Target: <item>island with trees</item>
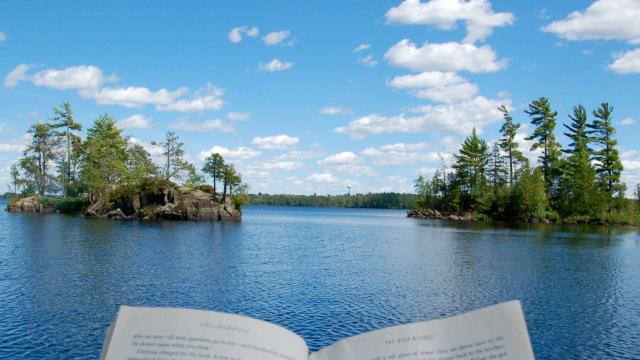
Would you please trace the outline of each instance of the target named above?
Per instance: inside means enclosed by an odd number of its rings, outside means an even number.
[[[500,132],[502,137],[491,146],[479,137],[475,129],[464,141],[449,169],[444,163],[442,169],[435,172],[431,181],[421,176],[414,182],[418,198],[415,208],[408,213],[408,217],[452,219],[481,219],[518,222],[572,223],[640,225],[640,184],[633,189],[634,199],[625,198],[627,187],[621,180],[622,164],[619,156],[612,117],[613,107],[605,102],[592,112],[590,120],[586,109],[580,105],[573,108],[569,124],[564,125],[564,134],[571,142],[563,149],[556,137],[557,112],[553,111],[549,99],[542,97],[531,102],[525,112],[529,115],[534,132],[525,139],[534,142],[530,150],[539,152],[539,166],[533,166],[523,154],[516,140],[516,134],[519,127],[506,107],[498,107],[505,117]]]
[[[227,163],[219,153],[210,154],[205,160],[201,171],[185,160],[183,144],[175,133],[169,131],[164,138],[151,144],[162,148],[161,161],[163,166],[156,166],[149,152],[132,138],[123,136],[114,119],[106,114],[98,117],[82,138],[82,126],[75,120],[71,105],[65,101],[60,107],[53,109],[53,117],[49,120],[32,124],[28,131],[30,141],[18,162],[11,166],[7,210],[14,212],[48,213],[52,212],[81,213],[90,218],[129,219],[213,220],[238,219],[242,216],[240,207],[246,197],[246,186],[233,165]],[[211,179],[211,184],[206,183],[207,178]]]

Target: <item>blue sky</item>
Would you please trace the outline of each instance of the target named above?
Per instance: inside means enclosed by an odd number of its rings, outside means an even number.
[[[149,144],[171,129],[184,141],[189,160],[197,164],[211,151],[218,151],[241,171],[252,192],[342,194],[349,183],[355,192],[382,191],[412,191],[412,181],[420,174],[430,175],[445,162],[475,125],[487,141],[497,140],[501,117],[495,109],[500,103],[510,106],[517,121],[527,125],[526,104],[539,96],[549,97],[562,124],[574,105],[581,104],[591,111],[604,100],[612,104],[625,171],[623,177],[630,188],[640,181],[640,109],[637,102],[640,56],[640,0],[555,1],[399,0],[393,1],[321,1],[189,2],[5,1],[0,4],[0,100],[0,191],[5,191],[9,165],[15,162],[28,139],[24,135],[31,123],[51,117],[51,109],[66,100],[72,102],[77,120],[87,128],[99,114],[108,113],[117,119],[127,135],[154,154],[159,150]],[[535,158],[524,138],[532,129],[524,125],[519,138],[529,157]],[[560,127],[556,130],[562,143],[567,143]]]

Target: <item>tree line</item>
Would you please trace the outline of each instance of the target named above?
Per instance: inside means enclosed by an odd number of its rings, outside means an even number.
[[[391,209],[410,209],[415,207],[417,197],[415,194],[393,193],[378,193],[334,195],[300,195],[278,194],[273,195],[260,193],[247,195],[247,203],[257,205],[299,206],[322,207],[370,208]]]
[[[564,135],[571,141],[564,149],[556,138],[557,112],[553,111],[549,99],[542,97],[529,103],[525,112],[529,117],[534,130],[525,140],[534,141],[530,151],[539,151],[538,166],[531,165],[519,147],[516,136],[521,125],[515,121],[506,106],[498,107],[504,120],[500,130],[501,138],[491,146],[479,137],[475,128],[462,144],[450,169],[444,164],[430,180],[420,176],[415,182],[415,189],[419,196],[416,208],[437,210],[442,212],[459,214],[471,212],[479,216],[498,220],[521,221],[616,222],[640,224],[640,185],[636,186],[634,194],[635,202],[625,198],[626,186],[620,179],[623,168],[619,155],[612,117],[613,107],[604,102],[589,114],[582,105],[575,106],[569,117],[570,123],[564,125]]]
[[[87,130],[84,140],[81,133],[83,127],[75,119],[72,107],[67,101],[54,109],[52,118],[32,124],[28,130],[31,140],[24,150],[21,158],[10,167],[10,182],[8,186],[10,194],[23,197],[33,195],[60,197],[67,199],[86,199],[90,202],[94,202],[124,188],[134,192],[152,184],[159,186],[179,185],[190,188],[199,188],[211,192],[213,200],[224,202],[229,195],[241,195],[247,190],[233,164],[228,164],[220,154],[214,153],[207,157],[199,172],[194,165],[185,159],[184,144],[174,132],[167,132],[165,138],[151,143],[161,148],[162,166],[157,166],[146,149],[131,138],[123,135],[122,130],[118,128],[115,119],[106,114],[99,116]],[[207,177],[211,179],[212,185],[207,185]]]

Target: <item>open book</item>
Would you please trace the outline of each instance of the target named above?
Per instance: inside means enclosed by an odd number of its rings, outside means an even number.
[[[238,315],[208,311],[173,308],[152,308],[121,306],[115,323],[109,328],[102,351],[101,359],[136,360],[163,360],[167,359],[194,360],[202,359],[233,360],[429,360],[534,359],[521,307],[519,301],[511,301],[449,318],[390,327],[343,339],[310,355],[306,343],[301,337],[286,329],[270,323]]]

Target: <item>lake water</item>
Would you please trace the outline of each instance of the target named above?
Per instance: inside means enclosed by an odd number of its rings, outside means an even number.
[[[519,227],[407,219],[404,211],[390,210],[259,207],[246,206],[243,221],[219,223],[167,222],[154,223],[84,219],[77,216],[0,213],[0,358],[97,358],[106,327],[113,321],[119,305],[192,307],[242,314],[277,323],[304,336],[312,351],[345,337],[386,326],[443,317],[512,299],[521,299],[535,354],[539,359],[618,358],[640,358],[640,236],[637,230],[576,227],[524,226]]]

